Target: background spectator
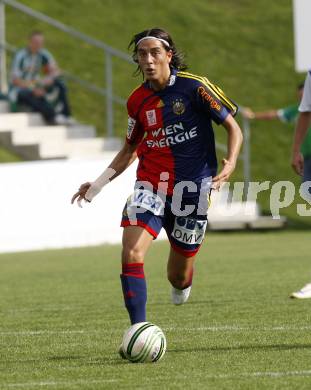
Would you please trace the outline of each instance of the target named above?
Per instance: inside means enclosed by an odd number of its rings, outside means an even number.
[[[40,112],[49,124],[73,124],[74,120],[71,116],[65,85],[60,78],[60,72],[54,59],[50,52],[44,48],[44,36],[42,32],[38,31],[33,31],[29,37],[29,42],[27,47],[17,51],[12,64],[9,98],[12,104],[17,108],[21,105],[29,107],[36,112]]]

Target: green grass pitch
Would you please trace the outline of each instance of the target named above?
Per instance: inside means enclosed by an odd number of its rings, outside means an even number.
[[[132,364],[120,359],[117,352],[123,332],[129,324],[120,289],[119,273],[120,246],[112,246],[0,255],[0,389],[9,389],[210,389],[311,389],[311,347],[310,300],[298,301],[288,299],[289,293],[310,279],[310,232],[287,232],[272,233],[209,234],[198,257],[192,294],[188,304],[176,308],[170,302],[170,286],[166,279],[166,259],[169,245],[165,242],[155,242],[145,262],[148,285],[148,319],[163,328],[167,338],[168,350],[162,361],[155,364]]]

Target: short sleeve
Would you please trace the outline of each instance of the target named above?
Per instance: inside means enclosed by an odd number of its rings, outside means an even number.
[[[144,133],[143,129],[138,120],[128,101],[127,105],[128,115],[128,124],[126,137],[126,141],[130,144],[136,144],[140,143],[143,137]]]
[[[204,82],[200,82],[196,89],[195,94],[195,101],[198,109],[203,111],[208,114],[215,123],[219,124],[223,123],[226,118],[229,114],[235,116],[238,110],[238,106],[230,99],[229,99],[219,87],[211,83],[208,79],[204,78]]]
[[[311,112],[311,71],[309,71],[306,78],[304,86],[304,90],[302,99],[299,107],[299,111],[302,112]]]
[[[277,110],[277,114],[279,119],[284,122],[288,123],[292,123],[296,120],[298,113],[298,107],[296,104],[295,106],[291,106]]]

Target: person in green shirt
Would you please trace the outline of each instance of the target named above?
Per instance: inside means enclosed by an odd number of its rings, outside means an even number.
[[[278,109],[270,109],[265,111],[259,112],[253,112],[250,108],[246,108],[242,111],[242,115],[248,119],[265,120],[269,120],[278,119],[286,123],[290,123],[295,125],[299,115],[299,105],[303,95],[304,89],[304,83],[302,83],[297,86],[297,103],[293,105]],[[300,150],[304,161],[304,165],[302,175],[302,182],[311,181],[311,126],[309,126],[307,133],[301,145]],[[310,198],[311,200],[311,190],[309,187]]]

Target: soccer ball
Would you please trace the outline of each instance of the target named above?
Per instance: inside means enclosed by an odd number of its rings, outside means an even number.
[[[122,349],[126,358],[132,362],[155,362],[159,360],[164,356],[166,349],[166,339],[162,330],[157,326],[149,322],[141,322],[133,325],[125,331],[122,343]]]

